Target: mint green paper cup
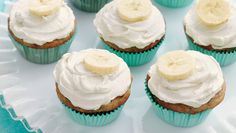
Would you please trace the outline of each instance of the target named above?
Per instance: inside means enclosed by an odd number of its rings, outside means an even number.
[[[118,118],[119,115],[124,105],[122,105],[116,109],[112,111],[103,113],[91,114],[87,114],[78,112],[70,108],[63,104],[68,115],[77,122],[83,125],[90,126],[103,126],[111,123]]]
[[[11,40],[17,49],[24,58],[31,62],[38,64],[49,64],[55,62],[61,58],[67,51],[68,53],[68,51],[73,40],[75,35],[69,40],[66,43],[59,46],[53,48],[41,49],[31,48],[26,46],[19,43],[9,34],[9,36]]]
[[[211,111],[210,109],[196,114],[192,114],[176,112],[163,107],[164,106],[159,105],[154,99],[154,97],[151,93],[148,87],[146,81],[145,84],[146,88],[145,90],[148,97],[158,117],[167,123],[174,126],[179,127],[192,127],[198,125],[204,121],[207,117]]]
[[[0,0],[0,11],[1,13],[4,9],[4,0]]]
[[[97,12],[106,4],[112,0],[71,0],[74,5],[79,9],[83,11],[90,12]]]
[[[189,5],[194,1],[192,0],[154,0],[161,5],[172,8],[179,8],[184,7]]]
[[[127,52],[119,51],[115,49],[114,49],[103,42],[103,44],[104,48],[110,52],[115,54],[123,59],[128,65],[129,66],[139,66],[147,63],[151,61],[154,57],[157,52],[157,51],[161,45],[164,39],[163,37],[160,42],[154,47],[151,49],[147,50],[143,52]]]
[[[204,54],[214,57],[221,66],[224,66],[229,65],[235,62],[236,60],[236,48],[233,49],[229,51],[222,51],[210,50],[212,51],[203,48],[199,46],[192,41],[192,39],[191,39],[187,36],[189,47],[190,50],[193,50],[198,51]]]

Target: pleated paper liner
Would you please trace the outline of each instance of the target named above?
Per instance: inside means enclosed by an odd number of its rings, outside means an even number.
[[[44,49],[40,49],[32,48],[26,46],[19,43],[9,34],[9,36],[11,40],[22,56],[29,61],[38,64],[49,64],[58,61],[69,49],[73,40],[75,35],[73,35],[73,37],[64,44],[61,45],[53,48]]]
[[[145,90],[148,97],[158,117],[167,123],[169,123],[171,125],[179,127],[190,127],[198,125],[204,121],[207,117],[211,110],[207,110],[196,114],[192,114],[176,112],[168,109],[160,105],[156,102],[155,102],[154,98],[149,89],[146,82],[145,83]]]
[[[118,118],[118,117],[120,113],[123,108],[124,105],[122,105],[116,109],[112,111],[101,113],[89,114],[78,112],[74,110],[63,104],[63,105],[65,108],[65,109],[69,116],[73,117],[71,118],[73,119],[79,123],[83,125],[90,126],[103,126],[109,124]]]
[[[97,12],[106,4],[112,0],[71,0],[75,6],[79,9],[83,11],[90,12]]]
[[[203,48],[194,43],[189,37],[187,37],[189,46],[189,49],[192,50],[198,51],[204,54],[214,57],[221,66],[225,66],[231,64],[236,61],[236,49],[232,49],[231,51],[220,51],[210,50],[212,51]]]
[[[163,42],[164,38],[164,36],[159,43],[154,47],[150,49],[143,52],[127,52],[119,51],[115,49],[112,48],[103,42],[103,45],[105,49],[115,54],[120,57],[130,66],[139,66],[145,64],[149,62],[154,58],[156,53],[157,53],[157,51]]]
[[[156,2],[164,6],[172,8],[179,8],[184,7],[189,5],[194,1],[192,0],[155,0]]]

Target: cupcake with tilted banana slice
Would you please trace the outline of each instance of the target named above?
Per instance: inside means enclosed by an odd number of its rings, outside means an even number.
[[[76,28],[75,18],[73,12],[67,5],[63,0],[18,0],[14,5],[10,13],[8,25],[9,35],[13,43],[19,51],[23,57],[32,62],[40,64],[46,64],[54,62],[58,60],[62,55],[68,51],[73,40]]]
[[[174,8],[179,8],[187,6],[191,4],[194,0],[155,0],[157,3],[167,7]]]
[[[157,63],[152,66],[149,71],[146,80],[146,92],[151,102],[159,117],[166,122],[172,125],[182,127],[189,127],[194,126],[199,124],[207,117],[211,110],[223,101],[225,93],[226,87],[222,72],[220,67],[216,60],[212,57],[201,53],[196,51],[184,51],[181,50],[169,52],[161,56],[157,61]]]
[[[236,27],[236,6],[228,1],[226,0],[199,0],[197,4],[189,11],[185,17],[184,24],[185,31],[189,44],[190,49],[199,51],[206,54],[213,56],[222,66],[230,64],[236,61],[236,33],[235,35]]]
[[[160,11],[152,4],[150,0],[115,0],[104,6],[97,14],[94,23],[105,48],[111,52],[115,54],[124,59],[125,62],[130,66],[136,66],[144,64],[152,60],[161,44],[164,38],[165,34],[165,22],[163,17]]]
[[[61,103],[65,106],[66,110],[75,120],[84,125],[93,126],[102,126],[110,123],[118,117],[125,103],[130,95],[131,89],[131,84],[132,80],[130,71],[126,63],[122,59],[115,55],[105,50],[93,49],[89,49],[87,50],[83,50],[79,52],[67,53],[62,58],[57,64],[54,70],[54,76],[56,83],[56,91]]]

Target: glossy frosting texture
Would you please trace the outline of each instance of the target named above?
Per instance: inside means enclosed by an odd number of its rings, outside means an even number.
[[[14,34],[17,38],[23,39],[23,41],[31,44],[42,45],[48,42],[51,42],[57,39],[61,39],[65,38],[74,30],[75,22],[75,18],[72,10],[68,7],[66,3],[63,3],[63,4],[57,12],[51,15],[42,17],[36,16],[29,12],[30,4],[30,0],[19,0],[19,1],[15,3],[10,13],[10,29]]]
[[[120,18],[117,12],[117,3],[120,0],[116,0],[111,2],[105,6],[98,12],[94,21],[94,25],[96,26],[97,31],[104,40],[115,44],[120,48],[124,49],[134,47],[141,49],[144,48],[157,40],[159,40],[164,36],[165,32],[165,22],[163,17],[160,11],[153,5],[152,6],[152,12],[151,14],[146,20],[138,22],[128,22]]]
[[[196,7],[194,7],[189,11],[185,17],[184,23],[186,32],[188,36],[190,36],[194,41],[196,43],[203,46],[207,46],[211,45],[214,49],[216,49],[235,48],[236,46],[236,7],[235,5],[231,5],[231,15],[227,22],[215,27],[211,27],[206,25],[205,23],[201,21],[197,14],[196,9]]]
[[[148,75],[150,76],[150,80],[148,82],[149,89],[151,90],[152,94],[153,94],[161,100],[166,102],[169,103],[177,104],[178,103],[190,106],[196,108],[197,108],[206,103],[218,93],[222,88],[222,86],[224,82],[223,75],[220,67],[216,61],[211,57],[200,53],[195,51],[189,51],[187,52],[196,59],[196,65],[193,74],[189,77],[187,79],[174,81],[169,81],[165,79],[160,76],[157,70],[157,66],[158,65],[154,64],[149,71]]]
[[[102,76],[91,72],[87,70],[84,66],[83,62],[84,58],[89,52],[100,51],[104,52],[108,52],[108,51],[96,49],[89,49],[78,52],[69,53],[64,55],[62,59],[58,62],[54,70],[54,77],[59,87],[60,92],[71,101],[74,106],[82,108],[88,110],[95,110],[99,109],[103,105],[108,104],[112,100],[119,96],[121,96],[126,93],[126,91],[130,88],[131,82],[131,76],[130,71],[128,67],[124,61],[120,58],[116,56],[119,59],[120,63],[119,67],[117,71],[111,74]]]

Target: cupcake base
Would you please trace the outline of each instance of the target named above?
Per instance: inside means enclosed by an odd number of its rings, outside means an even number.
[[[176,112],[163,107],[156,102],[147,85],[147,83],[145,83],[146,88],[145,89],[147,95],[149,99],[152,104],[152,105],[155,110],[158,117],[164,121],[170,124],[171,125],[179,127],[190,127],[198,125],[204,121],[207,117],[209,113],[210,113],[212,109],[205,110],[205,111],[194,114],[182,113]]]
[[[112,122],[117,119],[124,105],[122,105],[116,109],[112,111],[101,113],[88,114],[79,112],[76,111],[63,104],[67,113],[73,118],[71,119],[73,119],[79,123],[83,125],[90,126],[103,126],[111,123]]]
[[[86,110],[79,107],[75,107],[68,98],[67,98],[61,93],[57,84],[56,82],[56,89],[57,95],[60,101],[64,106],[66,111],[73,119],[81,124],[89,126],[103,126],[108,124],[115,120],[119,115],[125,103],[130,95],[130,89],[122,96],[117,97],[114,99],[109,103],[105,105],[102,105],[99,109],[95,110]]]
[[[90,12],[97,12],[106,4],[112,0],[71,0],[74,5],[79,9],[83,11]]]
[[[49,64],[55,62],[61,58],[69,49],[72,42],[74,38],[74,36],[69,40],[63,44],[55,47],[53,48],[47,48],[41,49],[35,48],[31,48],[27,46],[23,45],[19,43],[9,34],[9,36],[11,40],[22,56],[29,61],[33,63],[40,64]]]
[[[200,46],[194,43],[192,38],[191,38],[187,35],[186,34],[189,46],[189,49],[192,50],[198,51],[202,53],[206,54],[210,56],[213,56],[221,66],[224,66],[229,65],[236,61],[236,48],[235,48],[231,50],[218,51],[216,50],[210,50],[203,48]]]
[[[172,8],[179,8],[184,7],[189,5],[194,1],[192,0],[155,0],[156,2],[164,6]]]
[[[111,52],[122,58],[129,66],[137,66],[145,64],[151,61],[154,57],[157,51],[161,45],[164,39],[164,36],[156,45],[149,49],[141,52],[127,52],[118,50],[113,48],[107,44],[103,41],[103,47],[110,52]]]

